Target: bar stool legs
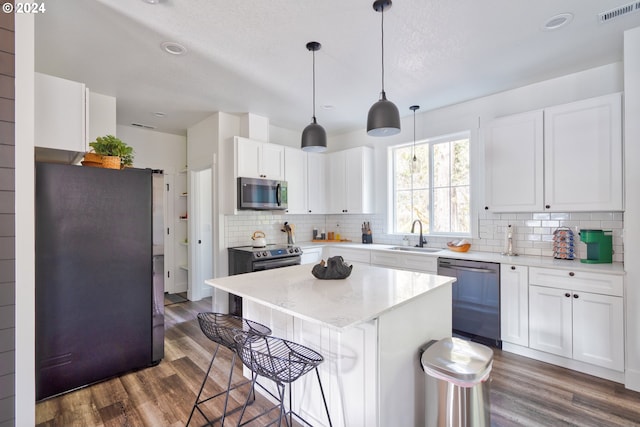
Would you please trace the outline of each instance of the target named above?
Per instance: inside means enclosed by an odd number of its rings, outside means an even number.
[[[232,386],[233,371],[235,364],[237,353],[236,345],[234,337],[239,334],[243,335],[262,336],[271,334],[271,330],[267,327],[258,323],[236,316],[217,313],[199,313],[197,317],[202,331],[206,336],[217,344],[213,353],[211,361],[206,372],[198,394],[185,427],[189,426],[196,409],[207,422],[205,426],[212,426],[215,422],[220,421],[222,427],[227,415],[244,408],[256,398],[252,383],[247,394],[247,398],[244,405],[228,411],[229,393],[233,390],[252,382],[247,380]],[[221,391],[209,397],[200,400],[215,360],[221,345],[232,351],[232,356],[226,390]],[[225,396],[222,416],[213,420],[209,419],[200,406],[205,403],[224,394]]]
[[[310,371],[315,370],[329,426],[333,427],[324,391],[317,366],[324,360],[320,354],[308,348],[293,342],[269,336],[255,337],[244,335],[239,335],[235,337],[238,344],[237,352],[244,365],[252,371],[252,390],[257,384],[273,397],[280,403],[249,420],[242,422],[249,401],[248,397],[243,406],[238,425],[243,426],[263,416],[279,407],[279,418],[265,425],[269,426],[276,423],[279,427],[283,419],[288,427],[292,427],[294,417],[308,426],[312,425],[292,410],[292,383]],[[259,375],[273,381],[277,385],[278,397],[256,382]],[[286,384],[289,384],[289,406],[287,411],[284,407]]]

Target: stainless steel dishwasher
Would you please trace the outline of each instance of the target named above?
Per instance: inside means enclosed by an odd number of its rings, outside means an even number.
[[[454,333],[491,346],[502,348],[500,325],[500,263],[494,263],[446,258],[439,258],[438,267],[438,275],[453,277],[457,279],[452,288],[452,321]]]

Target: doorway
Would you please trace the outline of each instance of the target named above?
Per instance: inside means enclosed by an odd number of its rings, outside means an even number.
[[[212,223],[213,219],[212,212],[212,168],[207,168],[197,171],[190,171],[189,201],[189,275],[187,296],[189,300],[196,301],[212,294],[212,288],[204,284],[204,280],[213,278],[213,230]]]

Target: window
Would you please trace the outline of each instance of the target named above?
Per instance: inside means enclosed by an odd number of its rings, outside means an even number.
[[[419,142],[401,145],[390,148],[392,191],[393,202],[391,215],[394,233],[409,233],[414,220],[421,220],[425,234],[458,235],[471,235],[469,131]]]

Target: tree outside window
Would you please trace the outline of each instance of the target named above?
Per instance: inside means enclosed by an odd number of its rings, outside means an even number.
[[[425,234],[456,235],[471,235],[469,132],[417,142],[413,144],[391,147],[392,163],[393,197],[393,225],[395,233],[409,233],[414,220],[421,220]]]

